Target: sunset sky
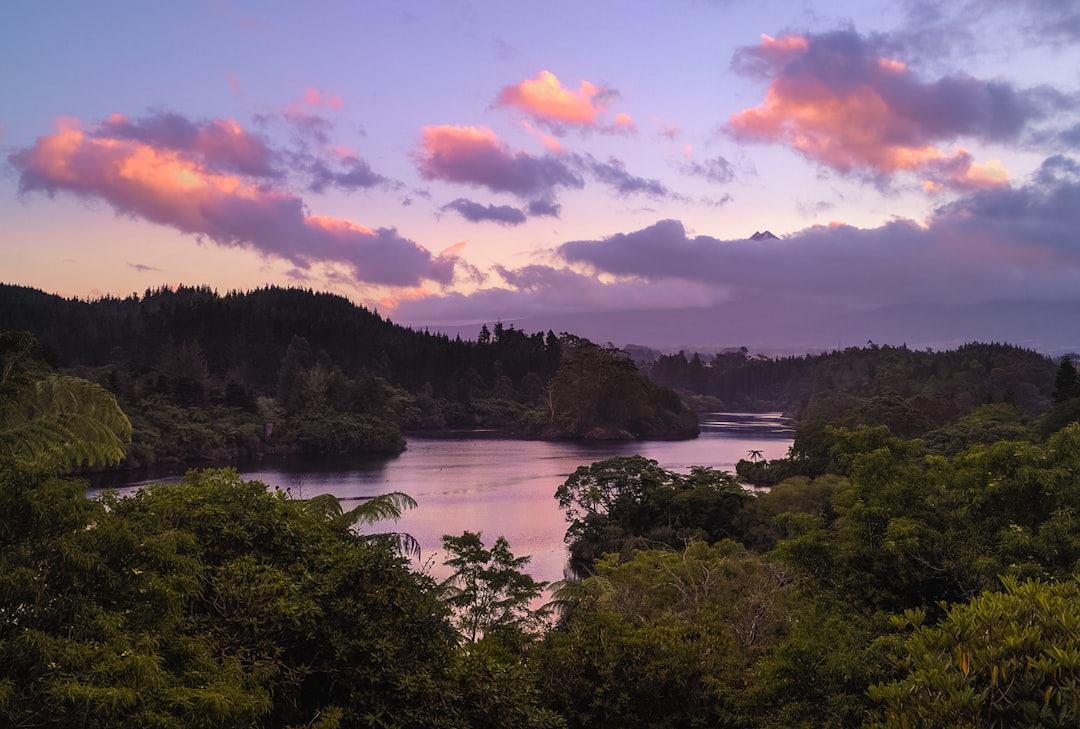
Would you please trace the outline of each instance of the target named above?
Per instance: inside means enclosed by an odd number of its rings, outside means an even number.
[[[594,338],[626,339],[626,322],[642,322],[642,344],[724,343],[725,331],[701,332],[702,321],[742,319],[757,328],[805,317],[853,316],[887,307],[1035,302],[1065,306],[1080,299],[1080,3],[1076,0],[865,1],[711,0],[545,2],[150,2],[99,0],[14,3],[0,26],[0,281],[80,298],[141,293],[149,287],[206,284],[221,292],[283,284],[336,292],[404,324],[474,334],[480,322],[519,322],[524,329],[582,324]],[[767,228],[778,240],[747,240]]]

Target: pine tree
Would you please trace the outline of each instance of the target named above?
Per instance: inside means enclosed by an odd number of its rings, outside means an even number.
[[[1077,373],[1074,365],[1069,357],[1065,355],[1062,359],[1056,376],[1053,396],[1054,402],[1061,402],[1075,397],[1080,396],[1080,383],[1077,379]]]

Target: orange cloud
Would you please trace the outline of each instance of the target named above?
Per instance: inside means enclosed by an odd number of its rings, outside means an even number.
[[[499,103],[518,108],[536,117],[574,124],[589,125],[595,122],[598,115],[606,109],[603,90],[588,81],[581,80],[580,90],[576,93],[565,88],[554,74],[543,69],[536,77],[503,89],[498,98]]]
[[[420,286],[415,288],[399,290],[394,293],[383,298],[378,301],[379,306],[391,311],[395,310],[402,302],[420,301],[434,295],[434,292],[429,291]]]
[[[615,126],[629,130],[636,129],[636,124],[630,115],[621,111],[620,113],[616,114],[614,122]]]
[[[788,53],[793,51],[804,52],[809,48],[808,40],[804,37],[796,35],[787,35],[776,38],[763,33],[761,36],[761,47],[767,50],[783,53]]]
[[[894,117],[887,103],[870,88],[857,89],[843,97],[822,86],[801,88],[795,94],[775,83],[768,91],[765,101],[760,106],[738,112],[731,117],[730,124],[739,136],[785,142],[805,155],[842,171],[867,167],[881,174],[889,174],[898,170],[913,170],[941,157],[945,154],[932,146],[913,146],[885,141],[890,133],[903,123]]]
[[[885,70],[897,73],[901,73],[907,70],[906,64],[895,60],[882,57],[877,62],[880,67]]]
[[[786,144],[808,158],[843,172],[869,173],[884,178],[902,171],[928,175],[934,184],[924,188],[931,192],[943,186],[968,189],[1006,184],[1009,175],[1000,164],[978,165],[962,147],[949,152],[939,142],[966,136],[994,140],[1016,135],[1024,121],[1036,113],[1021,95],[1002,85],[974,80],[946,78],[933,83],[920,83],[902,62],[877,55],[870,44],[851,31],[816,36],[786,36],[776,39],[763,35],[760,46],[741,50],[736,57],[736,68],[771,78],[762,104],[732,114],[728,126],[738,139]]]
[[[567,125],[609,132],[625,132],[637,130],[633,120],[627,113],[618,113],[611,122],[603,118],[608,110],[609,102],[618,94],[613,90],[582,80],[577,92],[565,88],[556,75],[549,71],[543,70],[534,78],[503,88],[496,100],[497,105],[516,108],[526,113],[538,123],[560,130]]]
[[[456,257],[463,251],[467,244],[467,240],[462,240],[448,246],[439,253],[439,257]]]
[[[211,168],[197,151],[155,146],[136,139],[109,137],[105,132],[109,124],[122,126],[124,118],[115,116],[92,134],[70,120],[58,120],[58,131],[37,140],[34,146],[17,152],[9,158],[20,177],[22,191],[69,192],[106,201],[121,214],[168,226],[224,246],[252,248],[263,255],[285,259],[304,269],[314,262],[332,262],[349,264],[359,280],[390,285],[416,285],[423,279],[451,282],[455,263],[452,259],[435,259],[429,252],[390,229],[373,230],[349,220],[306,214],[303,200],[288,191],[250,182],[247,178]],[[242,127],[222,123],[218,131],[233,135],[243,133]]]

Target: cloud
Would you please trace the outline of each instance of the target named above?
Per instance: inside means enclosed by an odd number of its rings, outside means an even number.
[[[307,167],[311,179],[308,188],[311,192],[320,193],[332,187],[347,191],[390,185],[390,180],[372,171],[367,162],[352,154],[348,154],[338,158],[338,163],[343,169],[334,171],[324,159],[312,158]]]
[[[652,121],[658,128],[657,134],[660,138],[672,143],[678,138],[683,135],[684,131],[681,127],[674,123],[658,117],[653,117]]]
[[[587,127],[596,125],[606,110],[608,103],[616,94],[612,90],[581,80],[578,93],[565,88],[557,77],[551,71],[543,70],[534,78],[503,88],[497,97],[496,105],[517,108],[530,116],[538,123],[557,128],[566,125]]]
[[[586,155],[580,163],[599,181],[613,188],[619,195],[643,194],[656,198],[670,197],[671,193],[659,180],[637,177],[627,172],[623,162],[611,157],[606,163],[595,160],[591,155]]]
[[[484,187],[495,192],[508,192],[524,199],[552,199],[557,187],[582,188],[585,184],[580,176],[556,156],[535,157],[523,151],[511,152],[489,128],[446,126],[425,126],[416,159],[422,178]]]
[[[313,87],[308,87],[305,92],[301,100],[295,102],[299,107],[300,105],[316,108],[323,108],[336,111],[342,110],[344,106],[342,96],[327,94],[320,89]]]
[[[729,335],[750,340],[772,327],[799,341],[801,321],[912,303],[929,312],[938,306],[996,303],[999,311],[1033,300],[1071,302],[1080,288],[1080,251],[1075,244],[1075,231],[1080,229],[1080,161],[1058,155],[1048,159],[1024,186],[976,190],[938,209],[925,221],[895,220],[875,228],[862,229],[840,223],[810,227],[775,240],[722,239],[690,233],[680,221],[668,220],[637,230],[593,240],[570,241],[557,248],[556,264],[494,269],[502,284],[486,286],[470,294],[444,293],[399,303],[394,320],[425,326],[470,326],[499,317],[504,321],[528,318],[535,327],[568,327],[585,335],[637,341],[648,321],[655,341],[716,343]]]
[[[1041,117],[1046,100],[1039,92],[1018,89],[1005,82],[980,80],[969,77],[945,77],[925,83],[901,62],[878,53],[878,42],[848,30],[816,35],[763,36],[760,45],[738,50],[732,64],[738,72],[770,81],[764,102],[731,115],[728,127],[737,140],[784,143],[814,161],[844,173],[867,174],[884,180],[901,171],[920,175],[936,185],[964,189],[997,186],[1006,181],[1008,175],[999,163],[977,164],[962,147],[949,152],[938,145],[967,138],[985,142],[1014,141],[1030,123]]]
[[[528,214],[535,217],[553,217],[558,218],[561,213],[561,206],[553,201],[540,199],[530,201],[527,206]]]
[[[85,198],[104,200],[121,214],[164,225],[223,246],[250,248],[265,256],[284,259],[303,269],[314,263],[332,262],[347,265],[360,281],[389,285],[415,285],[425,279],[448,283],[454,278],[455,256],[436,256],[389,228],[370,229],[348,220],[308,214],[302,199],[283,188],[266,185],[265,181],[221,169],[238,166],[229,146],[190,144],[190,133],[170,137],[164,132],[187,128],[172,122],[139,126],[116,117],[88,132],[72,121],[61,121],[58,130],[10,156],[9,161],[18,173],[21,192],[68,192]],[[229,131],[231,139],[248,139],[243,129]]]
[[[721,155],[701,162],[692,161],[682,164],[680,168],[684,174],[702,177],[715,184],[726,184],[732,182],[735,176],[735,170],[734,165]]]
[[[131,263],[129,261],[128,266],[136,271],[141,273],[148,272],[156,272],[161,270],[160,268],[148,265],[143,264]]]
[[[726,292],[715,287],[671,281],[663,282],[648,282],[641,280],[600,281],[594,277],[563,267],[556,267],[536,264],[516,269],[497,267],[497,273],[507,282],[505,286],[483,288],[470,294],[453,292],[421,297],[395,298],[382,303],[393,306],[395,320],[434,326],[467,324],[500,318],[504,321],[553,313],[606,312],[639,309],[670,309],[711,306],[726,299]]]
[[[900,219],[869,230],[843,225],[815,226],[777,240],[758,242],[689,235],[680,221],[665,220],[643,229],[598,240],[570,241],[559,247],[558,252],[571,265],[586,265],[599,274],[652,281],[674,280],[719,286],[750,293],[776,292],[864,307],[915,301],[966,302],[1016,298],[1063,298],[1073,296],[1080,285],[1080,251],[1075,244],[1075,231],[1080,228],[1080,165],[1066,157],[1049,158],[1028,185],[980,190],[939,208],[924,224]]]
[[[169,149],[197,159],[207,168],[222,172],[231,172],[245,175],[275,178],[281,174],[275,167],[279,159],[262,138],[249,132],[236,121],[221,119],[194,122],[175,112],[158,112],[145,119],[134,121],[120,114],[113,114],[92,133],[94,137],[104,140],[133,140],[158,149]]]
[[[498,206],[494,205],[484,205],[461,197],[442,207],[442,210],[452,210],[458,212],[462,217],[471,222],[479,222],[488,221],[510,226],[519,225],[527,221],[525,213],[518,209],[507,205]]]

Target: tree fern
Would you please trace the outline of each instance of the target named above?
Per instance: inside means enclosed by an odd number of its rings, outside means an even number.
[[[111,393],[98,385],[79,378],[57,375],[49,375],[19,389],[7,402],[0,403],[0,459],[14,463],[17,468],[50,472],[60,472],[79,465],[106,465],[118,462],[124,457],[124,445],[131,440],[131,424]]]
[[[390,492],[365,499],[351,510],[344,511],[339,499],[332,494],[322,494],[306,500],[305,507],[310,513],[316,514],[325,520],[343,528],[349,528],[359,524],[371,525],[380,521],[400,519],[404,510],[416,508],[417,502],[410,496],[402,492]],[[398,552],[405,555],[419,557],[420,547],[418,541],[407,533],[392,532],[381,534],[370,535],[369,539],[378,540],[388,539],[394,541]]]

